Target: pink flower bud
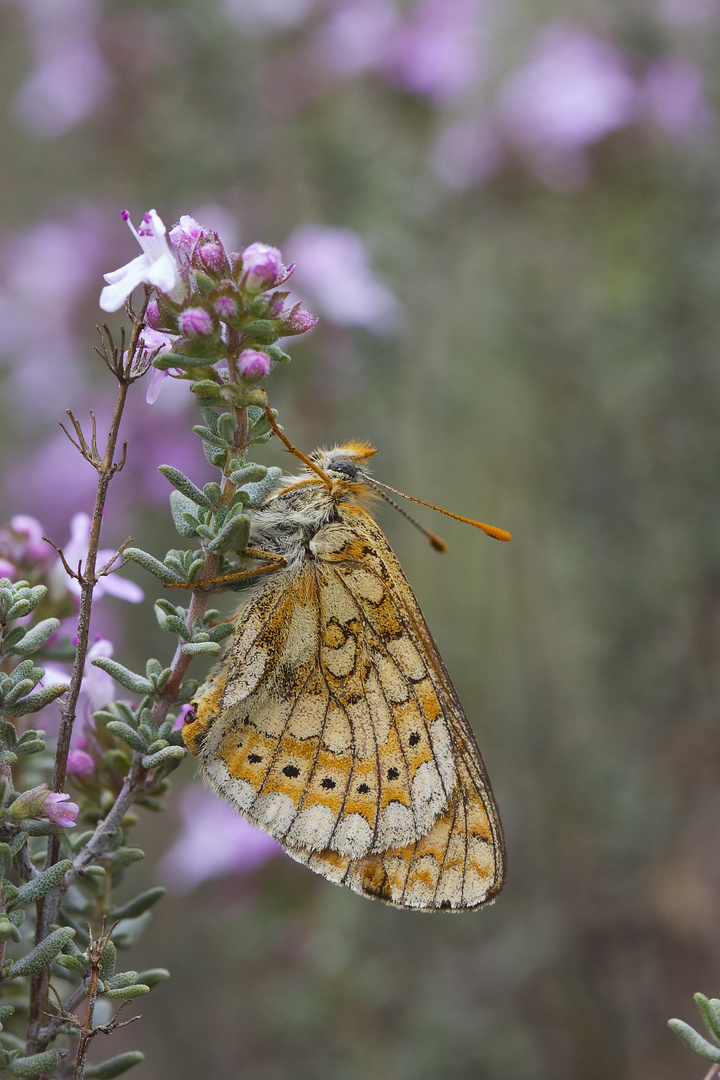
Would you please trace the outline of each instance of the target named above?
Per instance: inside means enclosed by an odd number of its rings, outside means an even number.
[[[148,303],[145,315],[145,322],[147,327],[157,332],[161,332],[165,329],[163,321],[159,311],[159,306],[157,300],[153,299]]]
[[[237,365],[238,372],[242,380],[249,384],[255,383],[266,376],[272,368],[272,361],[266,353],[258,350],[246,349],[239,354]]]
[[[267,307],[265,317],[269,319],[277,319],[281,318],[284,312],[284,302],[289,294],[286,292],[278,292],[272,294],[269,298]]]
[[[224,321],[229,321],[236,317],[238,313],[238,302],[233,296],[225,294],[217,297],[213,302],[213,306],[218,318]]]
[[[283,265],[281,252],[276,248],[257,242],[245,248],[242,253],[242,285],[248,293],[259,293],[278,284],[281,280],[285,280],[283,274],[287,275],[287,268]]]
[[[92,757],[82,749],[71,749],[68,754],[67,765],[67,774],[73,780],[82,782],[90,780],[94,774],[95,768],[95,763]]]
[[[287,335],[298,335],[307,332],[316,326],[318,321],[318,317],[312,316],[308,311],[293,309],[281,325],[281,333]]]
[[[198,222],[188,215],[183,215],[175,226],[170,230],[169,237],[171,243],[189,259],[198,241],[206,232]]]
[[[190,307],[180,313],[180,328],[182,333],[187,337],[207,336],[211,335],[214,329],[214,323],[212,318],[208,312],[202,307]]]
[[[210,241],[199,244],[196,250],[199,261],[205,270],[219,277],[225,275],[229,270],[229,264],[223,246],[219,242],[213,241]]]

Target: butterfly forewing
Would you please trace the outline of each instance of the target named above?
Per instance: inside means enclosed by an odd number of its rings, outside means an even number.
[[[504,849],[498,815],[475,739],[407,581],[383,533],[369,514],[357,506],[342,504],[337,521],[319,527],[307,546],[305,557],[269,576],[239,618],[231,646],[196,701],[196,719],[183,729],[188,747],[200,757],[207,780],[256,824],[276,837],[293,857],[358,892],[402,906],[424,909],[476,907],[492,899],[501,887],[504,873]]]

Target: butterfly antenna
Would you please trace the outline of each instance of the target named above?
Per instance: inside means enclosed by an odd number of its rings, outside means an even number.
[[[277,424],[269,406],[265,406],[266,415],[273,431],[290,452],[299,459],[309,468],[318,475],[323,482],[330,488],[332,488],[332,481],[315,463],[292,444]]]
[[[458,515],[425,501],[406,494],[371,477],[366,477],[372,484],[390,491],[405,498],[433,509],[455,519],[474,526],[480,529],[490,536],[498,540],[507,541],[511,540],[511,534],[506,530]],[[390,502],[393,502],[387,496],[383,496]],[[444,546],[438,549],[443,550]],[[445,547],[444,542],[440,541]],[[428,535],[432,537],[433,533]]]
[[[444,540],[423,526],[418,522],[398,504],[383,491],[379,490],[382,485],[372,477],[364,473],[359,473],[364,479],[372,485],[378,488],[378,494],[392,506],[414,526],[426,536],[432,546],[438,551],[443,552],[447,550],[448,546]]]

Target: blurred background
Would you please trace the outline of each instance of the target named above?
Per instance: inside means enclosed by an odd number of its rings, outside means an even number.
[[[477,733],[505,823],[510,866],[506,888],[494,907],[476,913],[424,915],[393,910],[337,888],[291,862],[200,789],[191,760],[178,773],[168,816],[143,815],[137,835],[150,854],[127,890],[164,882],[170,890],[132,959],[133,966],[166,965],[174,976],[143,1004],[144,1021],[111,1041],[146,1051],[137,1079],[259,1080],[666,1080],[705,1072],[665,1027],[670,1015],[695,1022],[692,991],[718,996],[719,831],[720,469],[719,0],[540,0],[89,0],[2,0],[1,18],[0,433],[3,461],[1,518],[33,514],[57,543],[66,543],[73,514],[91,511],[95,477],[58,430],[65,409],[95,410],[103,431],[115,394],[94,348],[101,276],[138,254],[119,212],[156,209],[168,225],[189,213],[235,248],[260,239],[297,261],[293,290],[322,321],[314,332],[290,343],[294,364],[272,374],[267,387],[293,441],[306,450],[354,435],[377,444],[376,475],[414,495],[513,531],[508,546],[421,509],[417,515],[451,544],[441,557],[393,512],[381,514]],[[111,486],[102,545],[115,547],[127,537],[159,555],[176,544],[160,462],[183,468],[200,484],[214,478],[189,427],[197,421],[184,387],[167,381],[153,406],[138,384],[127,416],[128,465]],[[132,568],[122,572],[147,590],[143,608],[103,596],[92,626],[130,667],[172,651],[151,615],[155,585]],[[285,463],[271,445],[262,463]]]

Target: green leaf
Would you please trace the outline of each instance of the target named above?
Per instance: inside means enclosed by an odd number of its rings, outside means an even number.
[[[20,904],[33,903],[45,896],[52,889],[61,882],[67,871],[71,869],[73,864],[71,860],[60,861],[41,873],[37,878],[20,886],[16,897],[13,902],[13,906]]]
[[[193,357],[186,354],[171,352],[163,352],[153,359],[153,366],[165,372],[171,368],[178,368],[183,371],[197,371],[202,368],[211,368],[218,358],[217,356],[203,356]]]
[[[668,1021],[668,1026],[685,1044],[692,1052],[702,1058],[720,1064],[720,1046],[714,1045],[704,1038],[688,1024],[681,1020],[673,1018]]]
[[[211,552],[241,551],[246,547],[250,529],[250,518],[246,515],[241,513],[228,520],[217,535],[209,542],[208,547]]]
[[[93,665],[105,671],[125,688],[136,694],[144,696],[148,695],[152,696],[155,692],[155,688],[152,682],[145,677],[131,671],[115,661],[107,657],[98,657],[91,661]]]
[[[142,762],[144,768],[149,771],[155,770],[163,765],[172,764],[178,764],[183,760],[186,755],[186,751],[180,747],[174,746],[168,746],[154,754],[143,757]]]
[[[121,739],[134,750],[144,754],[147,750],[147,745],[144,739],[137,731],[121,721],[111,721],[105,725],[108,730]]]
[[[201,655],[218,656],[221,650],[221,645],[213,641],[202,641],[183,644],[181,651],[185,654],[193,656]]]
[[[105,996],[111,999],[129,999],[146,994],[150,989],[146,984],[136,984],[120,989],[106,991]]]
[[[55,618],[50,618],[41,621],[26,631],[20,640],[15,643],[12,647],[8,647],[8,639],[6,638],[3,647],[4,655],[14,655],[29,656],[39,651],[47,640],[60,624],[59,620]]]
[[[66,1056],[67,1051],[49,1050],[41,1053],[25,1057],[17,1057],[6,1066],[10,1074],[16,1077],[31,1077],[38,1076],[55,1068],[58,1063]]]
[[[182,582],[182,577],[177,574],[166,565],[158,560],[148,553],[140,549],[134,548],[126,548],[123,553],[125,557],[135,561],[150,573],[166,584],[176,584]]]
[[[195,504],[206,509],[211,509],[212,505],[210,501],[203,491],[196,486],[186,475],[179,470],[169,465],[160,465],[157,470],[167,478],[172,485]]]
[[[21,976],[35,974],[47,967],[58,954],[64,950],[65,946],[75,935],[75,930],[70,927],[61,927],[51,933],[29,953],[13,964],[5,965],[2,972],[6,978],[11,979]]]
[[[174,525],[179,534],[188,538],[191,538],[197,535],[195,529],[186,519],[185,515],[192,515],[195,505],[193,502],[179,491],[173,491],[170,495],[170,507]]]
[[[109,913],[109,920],[118,920],[137,917],[147,911],[167,893],[164,887],[155,887],[147,890]]]
[[[86,1080],[112,1080],[144,1060],[144,1054],[139,1051],[128,1051],[115,1056],[99,1064],[86,1064],[84,1073]]]
[[[10,706],[4,705],[3,710],[9,717],[19,717],[26,714],[39,711],[47,705],[68,691],[67,684],[52,684],[37,690]],[[31,751],[23,751],[33,753],[38,751],[35,749]]]
[[[108,939],[103,952],[100,969],[100,976],[105,983],[113,977],[117,958],[117,949],[115,943],[110,939]]]

